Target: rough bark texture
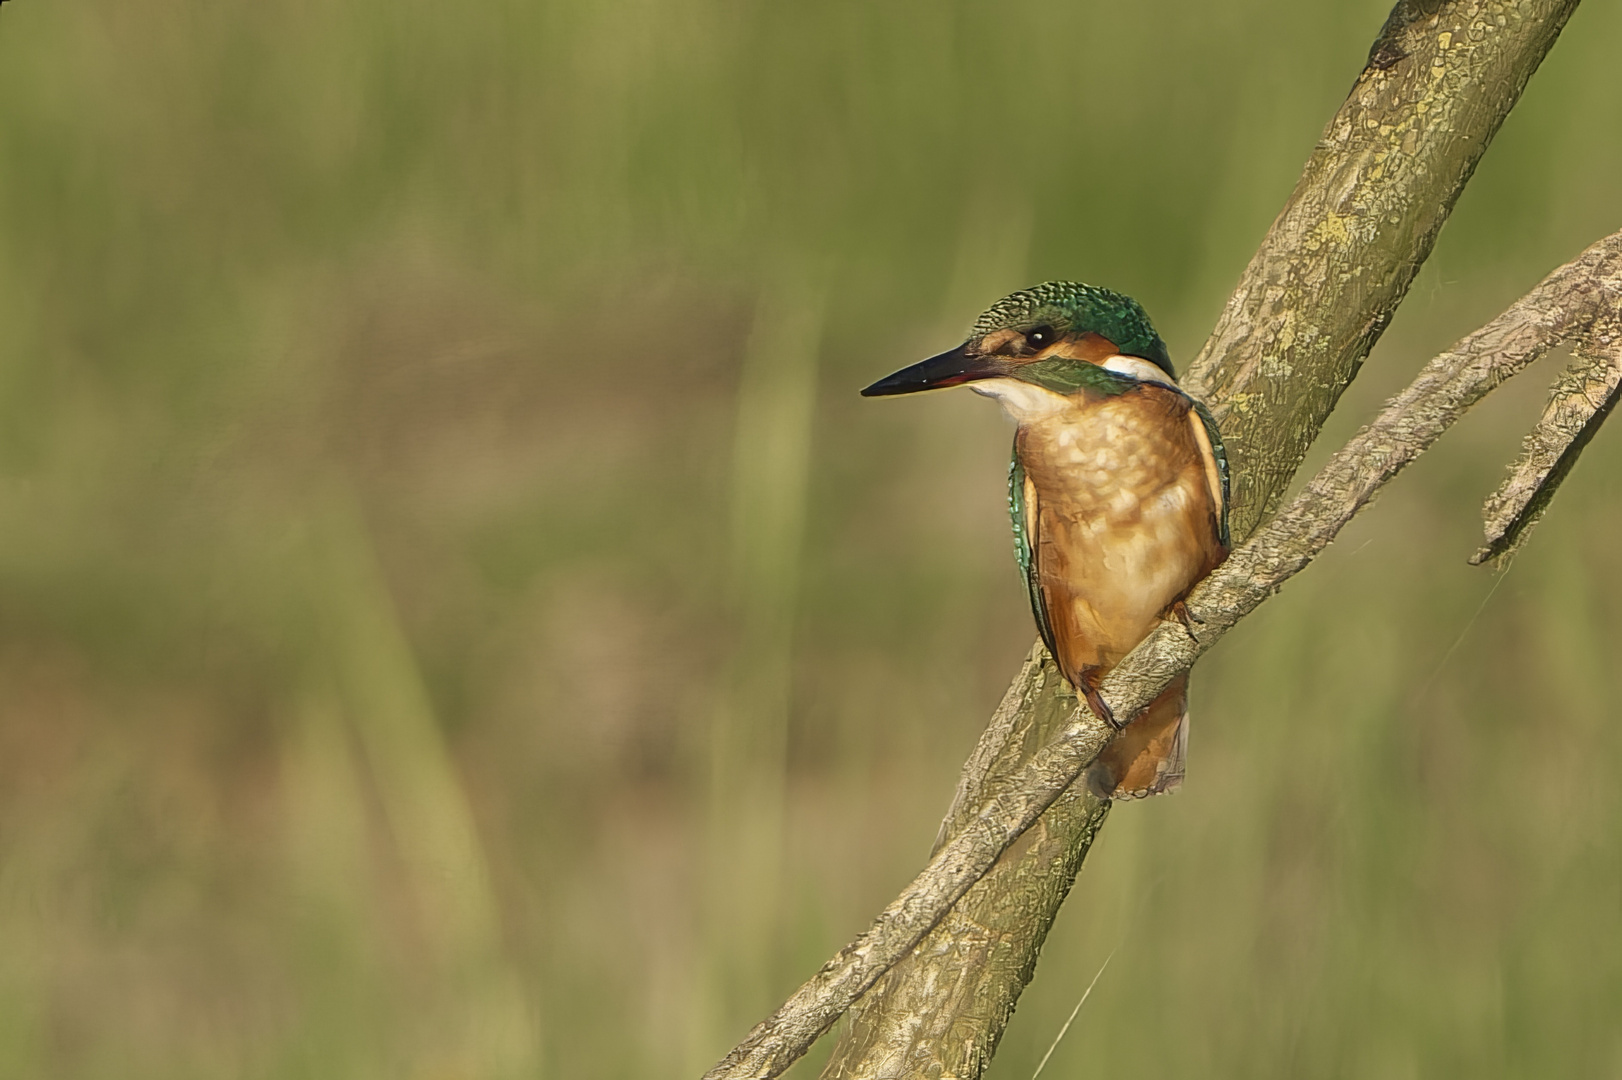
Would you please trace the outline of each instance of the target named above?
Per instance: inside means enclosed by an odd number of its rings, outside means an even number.
[[[1486,147],[1576,6],[1576,0],[1446,3],[1403,0],[1391,13],[1347,99],[1314,149],[1293,194],[1273,224],[1183,382],[1212,407],[1224,435],[1234,477],[1232,525],[1235,538],[1245,538],[1282,496],[1308,446],[1394,313]],[[1007,860],[954,909],[951,918],[856,1005],[823,1077],[979,1076],[1032,971],[1046,932],[1103,817],[1071,810],[1046,822],[1041,838]],[[1012,745],[1027,759],[1040,744],[1038,710],[1014,716],[1010,732],[990,729],[975,758],[995,757]],[[1037,702],[1056,690],[1052,663],[1020,673],[1009,697]],[[971,759],[949,822],[984,797],[985,778],[974,779]],[[961,993],[938,1005],[922,998],[922,988],[939,987],[948,974]]]
[[[1196,588],[1187,602],[1192,624],[1164,623],[1111,672],[1101,689],[1119,712],[1138,712],[1230,629],[1316,556],[1389,479],[1425,450],[1478,399],[1558,344],[1573,340],[1586,349],[1602,336],[1609,342],[1622,304],[1622,232],[1594,245],[1499,317],[1426,365],[1416,380],[1333,457],[1297,497]],[[710,1072],[707,1078],[778,1076],[860,995],[904,956],[917,973],[947,912],[995,862],[1022,860],[1033,847],[1016,843],[1067,791],[1109,738],[1109,729],[1083,706],[1002,780],[996,752],[977,757],[983,766],[980,800],[921,873],[862,936],[845,948]],[[868,1059],[911,1075],[967,1076],[944,1068],[939,1051],[947,1049],[974,1068],[982,1067],[993,1044],[986,1025],[1004,1019],[977,1009],[932,1056],[890,1054]],[[915,1030],[924,1030],[939,1003],[922,992],[916,973],[903,986],[916,1002],[929,1004]],[[1017,718],[1030,708],[1012,689],[1003,706]],[[998,723],[1002,741],[1020,740],[1020,724]],[[1100,819],[1089,815],[1082,851]],[[946,976],[930,985],[951,991],[955,979]],[[1025,673],[1034,684],[1041,666],[1028,662]],[[867,1070],[853,1075],[902,1075]]]
[[[1391,13],[1350,93],[1314,149],[1293,194],[1269,231],[1184,381],[1192,394],[1210,404],[1224,436],[1234,477],[1234,531],[1242,537],[1277,503],[1325,418],[1392,317],[1485,149],[1576,6],[1575,0],[1449,2],[1403,0]]]

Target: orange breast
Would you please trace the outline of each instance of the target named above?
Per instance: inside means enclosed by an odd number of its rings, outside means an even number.
[[[1181,395],[1160,387],[1144,386],[1109,399],[1078,395],[1073,409],[1021,427],[1015,446],[1027,475],[1028,518],[1038,579],[1062,671],[1074,684],[1083,674],[1106,672],[1151,631],[1163,614],[1222,559],[1215,500],[1204,454],[1189,423],[1189,405]]]

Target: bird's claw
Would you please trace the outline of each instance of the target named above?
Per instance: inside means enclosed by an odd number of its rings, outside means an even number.
[[[1095,715],[1115,731],[1120,731],[1125,726],[1117,720],[1112,709],[1102,697],[1097,688],[1083,681],[1081,688],[1082,695]]]
[[[1170,613],[1173,619],[1181,625],[1190,638],[1197,639],[1195,628],[1196,624],[1204,625],[1204,621],[1191,612],[1184,601],[1178,600],[1170,607]]]

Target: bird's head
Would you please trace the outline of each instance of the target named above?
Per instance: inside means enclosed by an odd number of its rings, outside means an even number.
[[[1016,292],[996,302],[977,319],[967,340],[957,347],[896,372],[863,389],[863,396],[886,396],[977,382],[973,389],[1008,400],[997,386],[1012,388],[1007,380],[1064,395],[1096,382],[1100,367],[1137,380],[1172,382],[1175,377],[1167,350],[1141,306],[1130,297],[1091,285],[1058,280]]]

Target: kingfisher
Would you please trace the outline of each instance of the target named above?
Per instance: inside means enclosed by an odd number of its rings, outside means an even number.
[[[1118,721],[1097,689],[1108,672],[1164,619],[1188,620],[1182,600],[1228,555],[1228,469],[1220,435],[1209,411],[1180,388],[1165,344],[1142,307],[1126,295],[1083,283],[1056,280],[1010,294],[981,314],[963,344],[889,375],[862,390],[863,396],[887,396],[961,385],[999,402],[1016,425],[1009,476],[1009,504],[1017,559],[1039,634],[1064,678],[1117,733],[1089,771],[1088,781],[1099,794],[1120,800],[1175,791],[1184,777],[1188,722],[1186,671],[1137,716]]]

